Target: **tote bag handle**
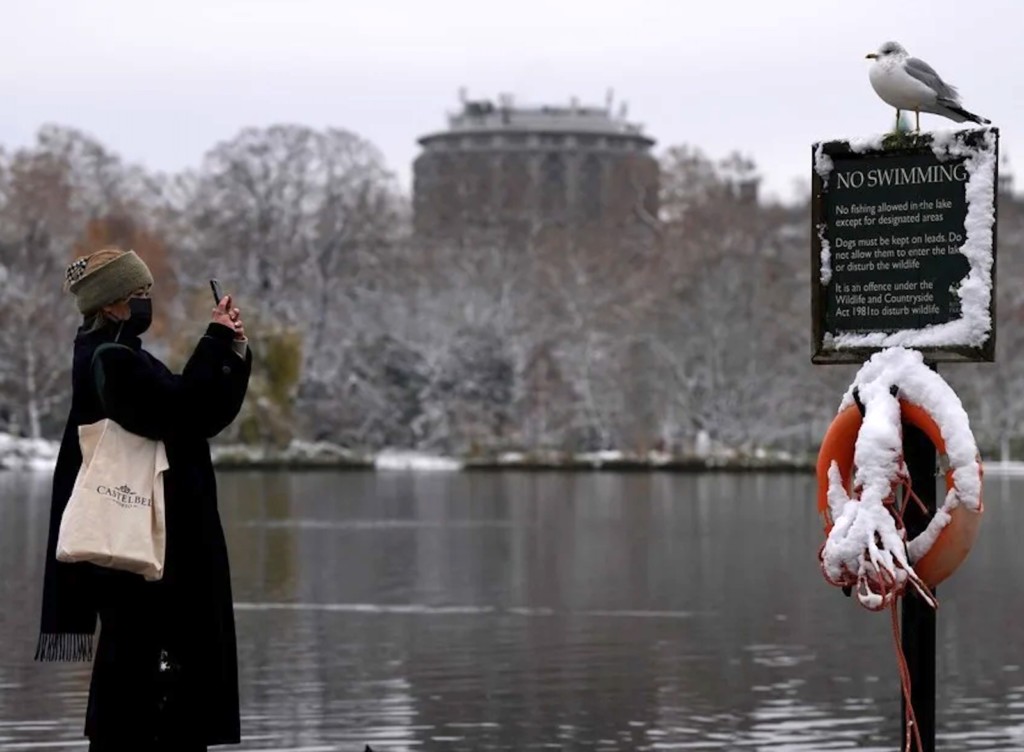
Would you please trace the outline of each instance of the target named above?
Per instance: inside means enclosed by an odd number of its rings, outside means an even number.
[[[103,352],[115,349],[123,349],[134,353],[133,349],[121,344],[108,342],[100,345],[96,348],[92,356],[91,363],[94,384],[102,407],[105,414],[107,413],[107,406],[104,398],[105,376],[103,365],[98,356]]]

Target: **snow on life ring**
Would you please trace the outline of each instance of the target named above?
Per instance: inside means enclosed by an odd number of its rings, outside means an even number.
[[[826,580],[851,594],[855,586],[860,604],[874,612],[889,606],[905,710],[906,751],[915,740],[918,750],[924,750],[912,703],[909,668],[902,647],[898,622],[897,598],[911,585],[930,606],[937,607],[933,588],[952,574],[966,557],[976,537],[982,512],[982,466],[967,414],[953,389],[925,362],[922,353],[895,346],[877,353],[859,370],[823,440],[817,461],[818,509],[824,521],[826,539],[817,555]],[[903,425],[917,426],[928,438],[945,461],[946,496],[923,531],[909,542],[903,521],[904,511],[912,500],[920,503],[913,491],[903,452]],[[897,490],[906,490],[903,504],[897,505]]]
[[[980,483],[983,472],[980,458],[970,465],[951,466],[945,471],[946,502],[940,506],[931,524],[916,538],[907,542],[908,557],[917,576],[932,589],[950,576],[966,558],[976,538],[983,509],[980,491]],[[821,444],[816,469],[818,486],[817,507],[823,519],[826,537],[835,525],[829,503],[830,470],[835,463],[844,488],[849,489],[853,474],[856,444],[863,422],[860,408],[853,404],[840,411],[832,422]],[[946,443],[937,421],[921,406],[901,397],[899,401],[900,419],[924,431],[940,456],[946,455]],[[976,507],[958,502],[967,494],[962,486],[964,478],[976,473],[979,487]],[[899,483],[894,479],[893,492]]]
[[[982,467],[967,413],[952,387],[927,365],[921,352],[897,346],[875,353],[858,371],[821,446],[817,468],[819,488],[818,505],[825,522],[826,540],[819,553],[823,574],[831,584],[845,587],[856,585],[859,601],[873,611],[893,603],[907,585],[913,585],[923,598],[935,605],[930,589],[948,577],[965,559],[975,539],[982,510]],[[906,504],[896,507],[896,492],[902,486],[910,492],[910,479],[902,453],[902,425],[907,422],[921,428],[948,464],[945,497],[924,531],[908,542],[902,518]]]

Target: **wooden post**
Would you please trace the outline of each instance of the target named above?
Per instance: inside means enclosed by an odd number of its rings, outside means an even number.
[[[909,586],[902,599],[901,640],[911,682],[911,700],[923,746],[922,752],[935,752],[936,650],[936,611]],[[903,453],[911,477],[913,491],[928,509],[928,515],[924,514],[912,500],[908,500],[904,517],[908,539],[915,537],[925,528],[936,509],[936,481],[937,457],[935,449],[927,435],[915,426],[903,423]],[[902,724],[901,745],[906,736],[906,703],[901,690]],[[928,364],[936,371],[935,364]]]

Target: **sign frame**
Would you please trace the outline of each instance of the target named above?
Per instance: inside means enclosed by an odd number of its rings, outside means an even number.
[[[894,133],[871,142],[838,140],[816,143],[812,149],[811,242],[811,306],[812,326],[811,359],[813,364],[861,364],[886,346],[836,347],[826,345],[826,288],[821,282],[821,256],[828,205],[828,184],[815,167],[824,159],[830,166],[833,160],[852,161],[884,159],[894,157],[933,155],[934,133]],[[984,343],[979,346],[962,345],[928,346],[902,345],[922,353],[928,362],[995,362],[996,309],[999,141],[999,130],[993,126],[941,135],[959,148],[978,152],[985,148],[984,139],[991,133],[994,153],[992,181],[992,242],[991,289],[989,299],[990,330]]]

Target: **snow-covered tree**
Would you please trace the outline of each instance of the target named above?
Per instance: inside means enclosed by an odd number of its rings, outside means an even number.
[[[35,144],[6,156],[0,182],[0,267],[4,268],[0,297],[0,398],[9,427],[36,438],[46,429],[52,432],[69,395],[70,348],[77,318],[72,300],[62,296],[63,272],[90,220],[124,203],[140,173],[129,168],[92,138],[74,130],[48,126],[40,130]]]

